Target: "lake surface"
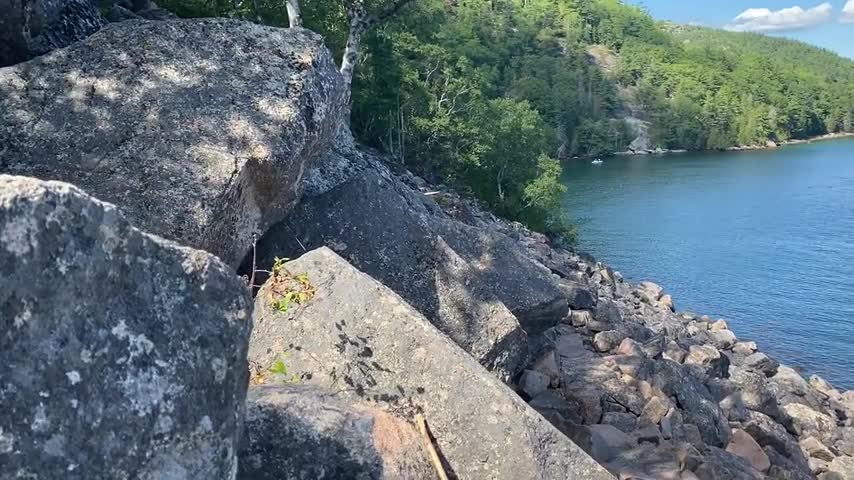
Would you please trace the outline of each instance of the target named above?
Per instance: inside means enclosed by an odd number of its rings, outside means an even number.
[[[824,377],[840,388],[854,389],[854,139],[842,139],[750,152],[703,153],[609,158],[600,165],[591,165],[589,161],[570,161],[564,165],[563,182],[569,188],[564,206],[579,228],[579,247],[623,274],[630,281],[653,280],[672,293],[677,309],[725,318],[740,340],[755,340],[763,350],[784,363]]]

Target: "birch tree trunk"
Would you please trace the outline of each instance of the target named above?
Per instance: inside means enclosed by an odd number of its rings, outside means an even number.
[[[286,0],[286,5],[289,23],[290,28],[298,27],[302,27],[303,23],[299,4],[299,0]]]

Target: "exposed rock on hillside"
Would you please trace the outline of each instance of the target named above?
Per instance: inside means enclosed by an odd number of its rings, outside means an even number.
[[[95,200],[69,184],[0,175],[0,368],[0,478],[82,479],[101,478],[229,478],[237,468],[236,455],[247,382],[246,352],[251,326],[251,306],[244,283],[211,254],[180,246],[130,227],[114,206]]]
[[[424,445],[424,440],[409,423],[393,415],[364,403],[353,403],[332,392],[302,385],[255,386],[249,391],[244,432],[244,440],[241,448],[238,479],[259,480],[338,478],[394,479],[434,479],[436,474]]]
[[[101,16],[93,0],[0,0],[0,67],[16,64],[58,48],[65,47],[98,31],[106,22]]]
[[[258,246],[260,266],[271,265],[274,257],[296,257],[306,249],[329,246],[356,266],[394,290],[431,320],[435,325],[500,377],[508,379],[521,370],[528,353],[526,334],[534,335],[554,326],[568,314],[567,302],[549,270],[524,255],[516,243],[500,232],[464,224],[443,213],[435,201],[410,187],[389,171],[377,157],[342,142],[307,175],[306,195],[292,214],[263,237]]]
[[[110,25],[84,41],[26,63],[0,70],[0,171],[72,182],[102,199],[117,204],[132,223],[144,229],[213,253],[232,265],[240,262],[252,243],[253,234],[263,233],[269,225],[281,219],[299,198],[299,183],[306,169],[329,147],[345,111],[343,82],[320,36],[303,29],[279,29],[230,20],[161,21],[157,22],[130,21]]]
[[[343,397],[373,402],[381,408],[411,419],[416,413],[423,413],[450,468],[461,478],[570,478],[605,479],[611,476],[472,358],[393,292],[351,266],[329,249],[321,247],[284,266],[295,278],[305,273],[313,295],[303,304],[294,304],[284,313],[273,304],[289,291],[287,282],[277,282],[275,276],[264,285],[256,299],[256,324],[250,347],[250,362],[257,381],[275,382],[277,376],[269,371],[278,362],[287,367],[288,377],[336,391]]]

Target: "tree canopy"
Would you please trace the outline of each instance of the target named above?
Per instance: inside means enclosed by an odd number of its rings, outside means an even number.
[[[559,160],[578,155],[601,156],[626,149],[635,135],[623,119],[629,111],[649,123],[653,143],[664,148],[716,149],[854,130],[854,62],[824,50],[784,39],[656,22],[644,9],[615,0],[414,0],[388,21],[365,33],[353,83],[351,128],[361,141],[386,151],[413,170],[432,179],[445,181],[482,199],[499,212],[543,231],[569,232],[558,212],[562,193]],[[217,15],[244,18],[278,26],[289,25],[284,0],[164,0],[164,5],[185,16]],[[345,0],[302,1],[304,25],[323,34],[334,53],[343,53],[349,31]],[[393,0],[365,0],[369,12],[387,8]],[[607,52],[610,64],[594,61],[593,51]]]

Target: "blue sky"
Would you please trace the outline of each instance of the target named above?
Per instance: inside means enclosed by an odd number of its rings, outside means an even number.
[[[656,19],[687,23],[692,22],[712,27],[763,32],[772,35],[789,37],[829,49],[850,58],[854,58],[854,0],[704,0],[628,0],[629,3],[645,6]]]

